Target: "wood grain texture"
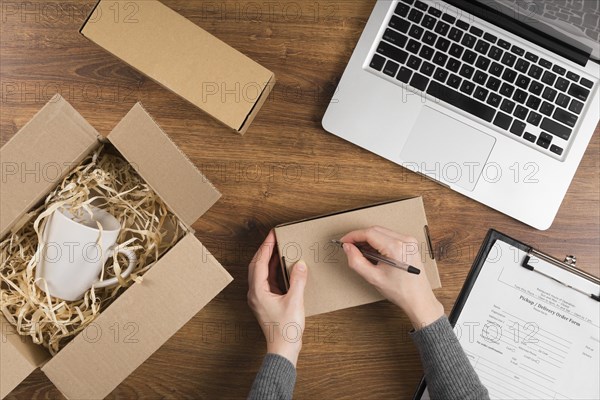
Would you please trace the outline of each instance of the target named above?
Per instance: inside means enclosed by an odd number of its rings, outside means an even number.
[[[279,83],[245,137],[235,135],[200,111],[123,64],[78,34],[78,29],[95,0],[19,2],[2,0],[0,43],[1,116],[0,120],[1,144],[7,141],[58,91],[99,131],[106,135],[138,100],[142,103],[162,127],[225,196],[194,226],[198,236],[235,278],[234,282],[115,390],[109,398],[179,398],[234,399],[244,398],[260,365],[265,349],[264,339],[246,303],[247,264],[269,229],[278,224],[329,212],[407,196],[423,195],[444,288],[436,293],[450,311],[485,233],[491,226],[560,258],[567,252],[577,255],[578,265],[596,276],[600,275],[600,139],[597,130],[551,230],[540,232],[420,177],[325,132],[319,124],[332,94],[374,5],[374,0],[268,2],[164,0],[169,6],[275,72]],[[326,398],[410,398],[422,372],[418,354],[406,333],[410,328],[407,318],[390,304],[384,302],[312,318],[308,321],[295,395],[299,399]],[[12,392],[10,399],[60,398],[60,394],[39,370]]]

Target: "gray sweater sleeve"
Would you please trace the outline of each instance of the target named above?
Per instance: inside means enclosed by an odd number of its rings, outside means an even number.
[[[411,333],[413,339],[420,353],[425,373],[429,394],[432,399],[458,399],[462,400],[489,399],[488,391],[481,382],[460,344],[446,316],[445,315],[431,325]]]
[[[249,400],[275,400],[292,399],[296,378],[296,370],[292,363],[284,357],[274,354],[267,354],[264,360],[260,370],[256,377],[248,397]]]

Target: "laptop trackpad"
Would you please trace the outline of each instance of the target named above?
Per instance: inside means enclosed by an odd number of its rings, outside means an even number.
[[[495,138],[479,130],[431,108],[424,106],[419,116],[400,155],[403,166],[413,171],[419,172],[436,180],[452,185],[456,185],[469,191],[473,191],[484,168],[496,140]]]

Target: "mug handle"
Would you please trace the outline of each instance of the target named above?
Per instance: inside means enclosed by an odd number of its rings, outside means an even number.
[[[137,257],[133,251],[129,249],[119,249],[115,252],[125,255],[129,259],[129,263],[128,268],[120,275],[123,279],[127,278],[131,273],[137,263]],[[119,282],[117,276],[112,278],[101,281],[95,282],[93,285],[94,288],[103,288],[109,286],[115,285]],[[114,254],[115,250],[111,250],[111,258]]]

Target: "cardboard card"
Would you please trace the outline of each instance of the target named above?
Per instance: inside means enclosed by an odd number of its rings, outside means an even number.
[[[441,287],[437,266],[432,250],[428,234],[427,221],[421,197],[372,206],[284,225],[275,228],[279,253],[284,271],[288,276],[294,263],[302,259],[308,264],[309,276],[305,292],[305,301],[306,315],[309,316],[375,302],[383,299],[380,293],[348,267],[346,256],[340,247],[330,242],[340,238],[350,231],[378,225],[418,239],[425,272],[433,289]]]

